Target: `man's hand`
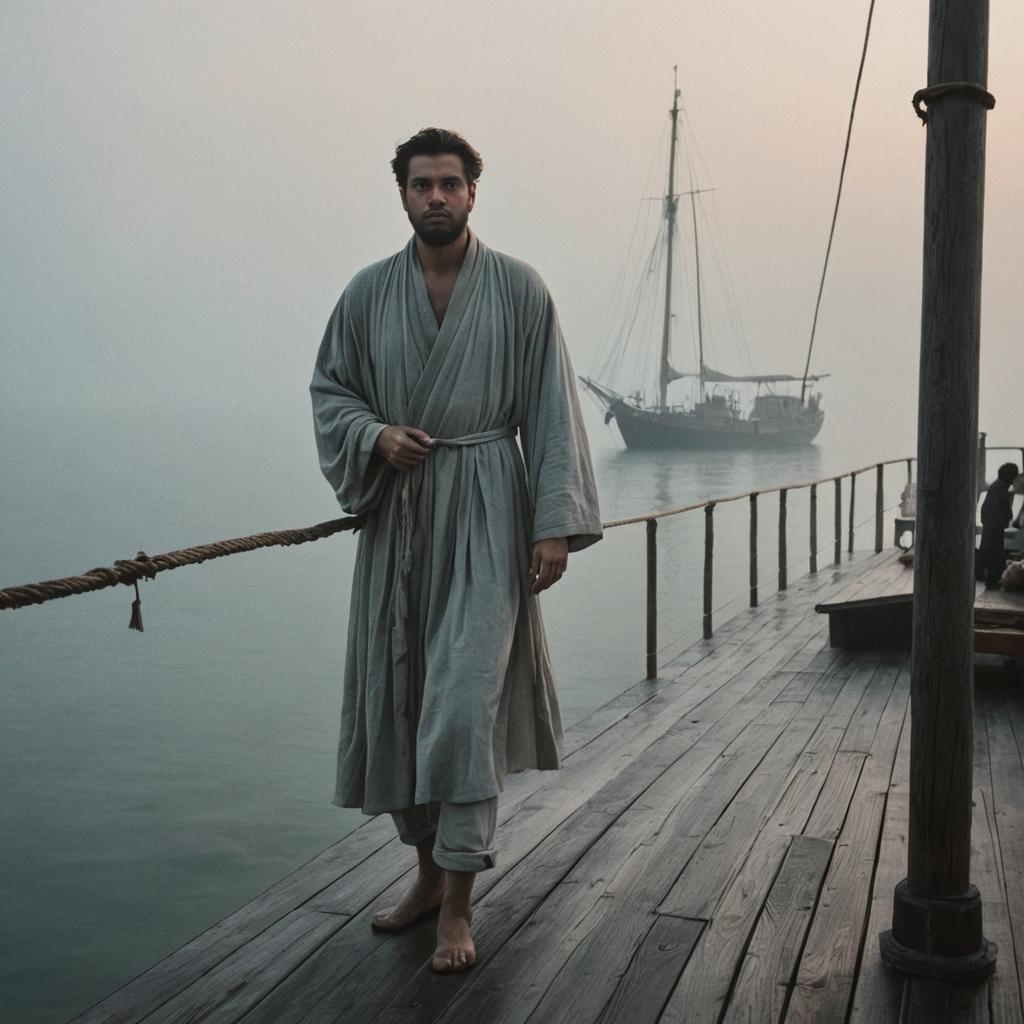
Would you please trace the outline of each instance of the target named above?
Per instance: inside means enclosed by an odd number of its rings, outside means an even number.
[[[535,595],[550,587],[559,580],[566,571],[568,556],[568,538],[550,538],[535,542],[533,546],[530,569],[531,590]]]
[[[393,468],[404,471],[411,469],[423,460],[429,453],[434,443],[427,433],[415,427],[399,426],[387,426],[379,433],[373,450],[386,460]]]

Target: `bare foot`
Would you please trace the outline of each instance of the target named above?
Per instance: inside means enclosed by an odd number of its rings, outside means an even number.
[[[384,909],[375,914],[372,920],[372,926],[374,930],[391,933],[403,931],[430,914],[441,905],[444,892],[444,881],[443,876],[434,883],[419,877],[413,884],[396,905]]]
[[[459,913],[444,899],[441,906],[437,930],[437,946],[432,958],[431,965],[434,971],[445,973],[459,973],[471,967],[476,959],[475,946],[470,931],[472,912]]]

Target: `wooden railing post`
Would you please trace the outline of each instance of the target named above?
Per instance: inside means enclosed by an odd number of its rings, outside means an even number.
[[[651,680],[657,676],[657,521],[649,518],[646,522],[647,576],[647,612],[646,631],[647,635],[646,678]]]
[[[810,487],[810,510],[809,514],[810,518],[809,539],[810,552],[809,565],[809,571],[812,575],[818,571],[817,562],[817,485],[813,483]]]
[[[881,553],[883,545],[884,495],[883,491],[884,475],[884,464],[880,463],[876,467],[875,525],[875,553]]]
[[[852,471],[850,475],[851,480],[849,504],[848,523],[848,551],[851,555],[854,551],[855,523],[855,505],[856,481],[857,473]]]
[[[749,599],[749,604],[752,609],[758,606],[758,582],[757,543],[758,521],[757,492],[750,493],[750,527],[749,548],[750,552],[749,585],[750,592]]]
[[[714,531],[714,502],[705,505],[705,541],[704,564],[703,597],[703,639],[710,639],[712,634],[713,566]]]
[[[841,561],[842,535],[842,477],[835,477],[834,483],[834,565],[840,565]]]
[[[787,491],[784,487],[779,493],[778,555],[778,591],[783,591],[787,589],[787,572],[786,529],[787,507]]]

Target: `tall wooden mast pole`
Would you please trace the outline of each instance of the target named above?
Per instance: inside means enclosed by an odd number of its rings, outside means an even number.
[[[671,133],[667,192],[665,198],[665,207],[667,248],[665,302],[659,378],[659,409],[667,409],[667,386],[672,375],[669,359],[671,320],[671,296],[673,265],[673,250],[678,200],[675,194],[675,155],[676,151],[679,91],[677,85],[677,80],[674,73],[673,106],[671,110]]]
[[[995,948],[983,937],[981,895],[970,882],[973,737],[973,576],[984,167],[986,111],[994,102],[985,89],[987,71],[988,0],[931,0],[927,89],[915,96],[915,108],[928,103],[921,353],[919,384],[917,525],[915,563],[911,697],[911,767],[907,878],[896,887],[892,929],[881,936],[881,956],[893,967],[919,976],[952,981],[984,978],[994,968]]]
[[[699,363],[698,368],[699,382],[698,401],[702,403],[704,399],[704,370],[702,316],[702,295],[699,248],[699,242],[695,196],[698,190],[694,190],[691,170],[690,190],[689,194],[694,238],[695,270],[696,301],[698,344],[698,355]]]

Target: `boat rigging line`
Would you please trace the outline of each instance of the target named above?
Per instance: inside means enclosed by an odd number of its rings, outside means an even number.
[[[870,0],[864,38],[851,106],[836,196],[821,277],[816,300],[807,355],[801,387],[800,397],[801,405],[804,404],[811,358],[821,302],[836,225],[850,146],[854,119],[870,35],[875,0]]]

